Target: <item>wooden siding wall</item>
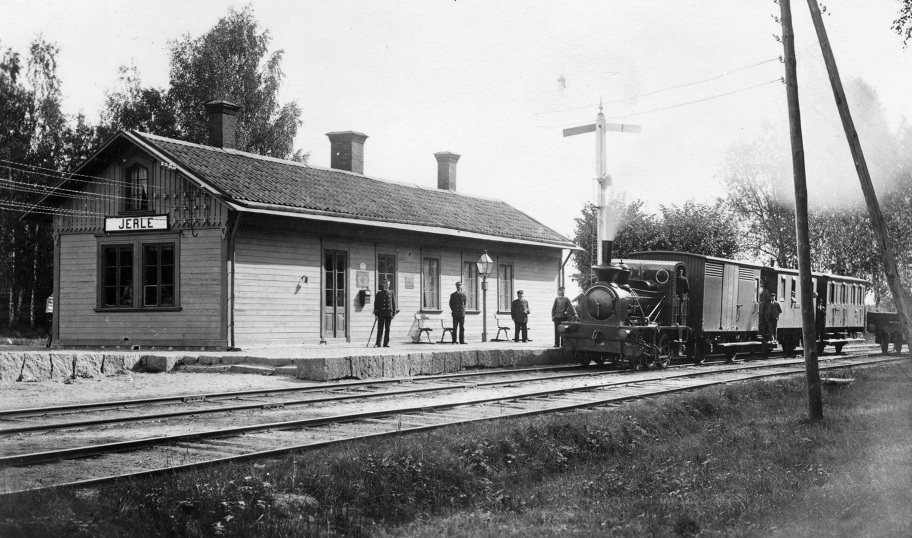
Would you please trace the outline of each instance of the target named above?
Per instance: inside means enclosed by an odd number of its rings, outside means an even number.
[[[396,255],[396,280],[394,288],[400,313],[391,324],[391,344],[407,344],[416,313],[420,313],[422,258],[437,258],[440,262],[440,311],[426,312],[450,319],[449,297],[462,277],[462,262],[475,262],[480,255],[481,249],[463,250],[450,247],[439,248],[395,243],[395,230],[388,231],[389,241],[374,243],[341,238],[313,237],[314,229],[255,230],[242,222],[236,245],[235,316],[235,345],[242,348],[246,346],[316,344],[320,342],[324,284],[323,253],[329,249],[347,253],[346,326],[345,336],[328,342],[367,345],[374,328],[373,303],[379,288],[377,280],[377,255],[382,254]],[[554,334],[550,314],[558,283],[561,250],[552,248],[514,250],[488,245],[491,258],[514,264],[514,290],[523,290],[530,305],[530,337],[544,343],[550,342]],[[488,338],[496,336],[497,282],[495,269],[488,281]],[[466,341],[481,341],[482,312],[466,313]],[[362,307],[358,299],[357,273],[363,265],[368,274],[371,302]],[[433,340],[440,340],[440,328],[430,333]],[[407,280],[413,284],[411,288],[406,287]]]
[[[319,343],[320,314],[322,301],[322,266],[319,239],[286,232],[274,232],[243,229],[243,224],[236,240],[234,296],[234,325],[235,346],[242,347],[269,345],[299,345],[306,342]]]
[[[179,243],[180,311],[95,311],[97,300],[97,286],[98,242],[94,234],[64,234],[59,237],[62,268],[59,278],[59,293],[55,307],[59,321],[59,345],[169,347],[222,347],[226,345],[222,320],[222,288],[220,267],[223,259],[221,233],[217,230],[198,230],[196,238],[189,231],[173,236]]]

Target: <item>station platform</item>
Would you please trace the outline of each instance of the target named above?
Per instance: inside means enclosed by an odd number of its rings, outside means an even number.
[[[77,349],[72,350],[39,348],[24,349],[19,346],[0,346],[0,383],[39,381],[64,381],[78,377],[89,378],[126,374],[130,372],[249,373],[268,375],[284,375],[316,381],[346,379],[394,378],[455,372],[476,368],[501,368],[568,363],[570,358],[560,349],[532,342],[492,341],[470,343],[463,345],[445,343],[429,344],[402,343],[380,348],[349,344],[286,346],[270,346],[232,351],[177,351],[100,349],[96,350]]]

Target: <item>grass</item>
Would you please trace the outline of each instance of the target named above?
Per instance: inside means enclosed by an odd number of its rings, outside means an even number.
[[[40,326],[32,328],[25,326],[14,328],[4,326],[0,328],[0,345],[9,345],[33,347],[41,346],[45,346],[48,336],[48,328]]]
[[[342,446],[276,459],[182,473],[152,480],[130,480],[91,490],[29,493],[0,499],[0,536],[566,536],[908,536],[912,531],[912,372],[908,363],[847,371],[856,382],[824,393],[825,419],[817,424],[806,420],[806,389],[802,378],[742,384],[629,404],[618,408],[452,428],[426,434]]]

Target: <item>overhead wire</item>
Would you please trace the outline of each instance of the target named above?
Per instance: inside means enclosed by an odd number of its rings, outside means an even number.
[[[613,119],[633,117],[637,116],[671,109],[707,101],[750,90],[762,86],[778,82],[782,83],[782,77],[775,79],[732,91],[700,99],[677,104],[650,110],[636,112],[629,114],[610,116],[606,116],[606,119]],[[536,126],[540,128],[563,128],[579,124],[577,122],[558,125]]]
[[[722,78],[736,72],[755,67],[774,61],[778,61],[782,58],[772,58],[753,64],[734,69],[710,78],[685,83],[627,97],[597,104],[592,104],[575,108],[552,111],[538,112],[533,115],[542,115],[578,111],[578,110],[591,109],[595,106],[615,104],[640,98],[680,88],[701,84]]]

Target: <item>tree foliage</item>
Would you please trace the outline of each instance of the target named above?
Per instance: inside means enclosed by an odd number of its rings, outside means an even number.
[[[899,15],[893,24],[893,30],[903,37],[904,44],[907,44],[909,39],[912,38],[912,0],[901,0],[901,5]]]
[[[611,202],[609,210],[619,215],[617,233],[614,241],[612,258],[626,258],[633,252],[655,250],[667,250],[730,258],[736,256],[738,251],[738,229],[721,199],[707,205],[690,201],[679,207],[674,205],[661,207],[659,216],[644,211],[644,201],[620,198]],[[574,242],[584,250],[575,252],[574,261],[577,272],[570,276],[584,291],[592,285],[591,267],[594,263],[596,235],[597,209],[593,204],[586,204],[576,222]]]
[[[31,43],[27,58],[23,61],[19,53],[8,48],[3,51],[0,63],[0,157],[3,161],[0,176],[0,290],[10,326],[27,323],[34,326],[39,319],[40,304],[52,291],[52,275],[53,241],[49,223],[36,220],[19,220],[24,208],[37,197],[41,187],[59,182],[61,172],[86,156],[94,143],[94,130],[86,125],[83,118],[77,118],[75,127],[61,111],[60,81],[56,73],[58,48],[40,37]]]
[[[754,143],[735,145],[728,151],[721,174],[728,191],[726,200],[743,229],[741,245],[747,255],[768,263],[771,258],[780,267],[797,267],[797,250],[792,183],[780,156],[790,154],[782,140],[769,131],[763,137]]]
[[[268,52],[270,39],[268,30],[261,30],[252,12],[252,7],[248,6],[239,11],[232,9],[207,33],[197,38],[187,35],[170,43],[170,86],[166,88],[143,87],[137,67],[121,67],[120,88],[107,94],[102,119],[103,129],[107,134],[120,129],[134,129],[202,144],[206,143],[208,136],[207,115],[202,104],[214,99],[228,100],[241,106],[237,120],[237,149],[275,157],[305,161],[307,155],[293,149],[294,138],[301,123],[301,111],[296,102],[280,104],[278,94],[284,76],[281,67],[283,51]]]

